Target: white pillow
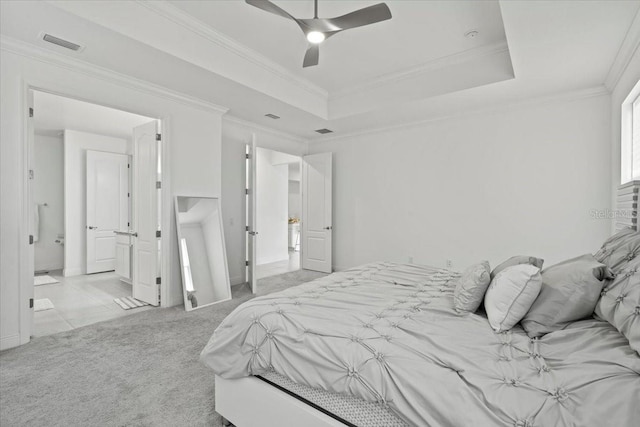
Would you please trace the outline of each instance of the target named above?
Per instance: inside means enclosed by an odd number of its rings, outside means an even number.
[[[542,285],[542,280],[539,267],[527,264],[521,264],[508,267],[498,273],[491,282],[484,299],[485,308],[491,327],[497,332],[502,332],[510,329],[524,317],[532,305],[540,292]]]

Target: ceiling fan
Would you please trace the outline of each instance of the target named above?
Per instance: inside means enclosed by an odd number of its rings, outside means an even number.
[[[299,19],[294,17],[278,6],[268,0],[245,0],[246,3],[279,16],[295,21],[302,30],[310,44],[306,52],[303,63],[303,67],[316,66],[319,61],[319,46],[323,41],[339,32],[349,29],[363,26],[387,20],[392,18],[391,12],[385,3],[381,3],[358,10],[336,18],[318,18],[318,0],[314,0],[314,18],[310,19]]]

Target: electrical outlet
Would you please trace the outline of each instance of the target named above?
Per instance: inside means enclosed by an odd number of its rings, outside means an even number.
[[[446,261],[446,268],[450,268],[449,269],[453,267],[453,263],[452,260],[448,259]]]

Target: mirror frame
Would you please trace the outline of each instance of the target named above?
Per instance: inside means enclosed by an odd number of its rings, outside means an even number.
[[[190,311],[206,307],[223,302],[231,300],[232,296],[231,286],[229,274],[223,223],[222,214],[221,201],[221,197],[183,195],[179,194],[174,195],[174,202],[175,220],[179,261],[184,304],[185,311]],[[179,206],[178,197],[189,198],[193,198],[217,200],[218,204],[219,221],[218,221],[220,232],[222,248],[222,252],[224,260],[224,270],[226,286],[228,290],[228,298],[223,299],[209,303],[193,307],[190,301],[185,285],[185,273],[183,263],[183,254],[181,242],[182,236],[179,219]]]

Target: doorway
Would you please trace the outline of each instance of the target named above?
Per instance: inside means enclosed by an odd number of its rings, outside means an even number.
[[[246,281],[252,293],[257,293],[257,279],[304,269],[328,273],[333,272],[332,253],[332,153],[322,153],[300,157],[256,146],[256,135],[252,134],[250,143],[246,144],[245,158],[246,254]]]
[[[256,241],[256,279],[267,277],[293,271],[300,270],[300,235],[301,199],[300,185],[301,173],[301,157],[259,147],[256,150],[256,225],[259,235]]]
[[[30,226],[33,238],[34,306],[32,336],[41,336],[64,331],[148,309],[157,304],[157,300],[145,300],[135,295],[135,282],[140,282],[141,275],[136,279],[135,260],[137,222],[152,223],[146,234],[153,234],[153,278],[154,286],[160,257],[159,233],[160,227],[160,194],[156,182],[161,182],[161,151],[156,137],[160,123],[156,119],[33,89],[29,146],[30,168],[29,191],[32,220]],[[152,127],[153,135],[147,135]]]

